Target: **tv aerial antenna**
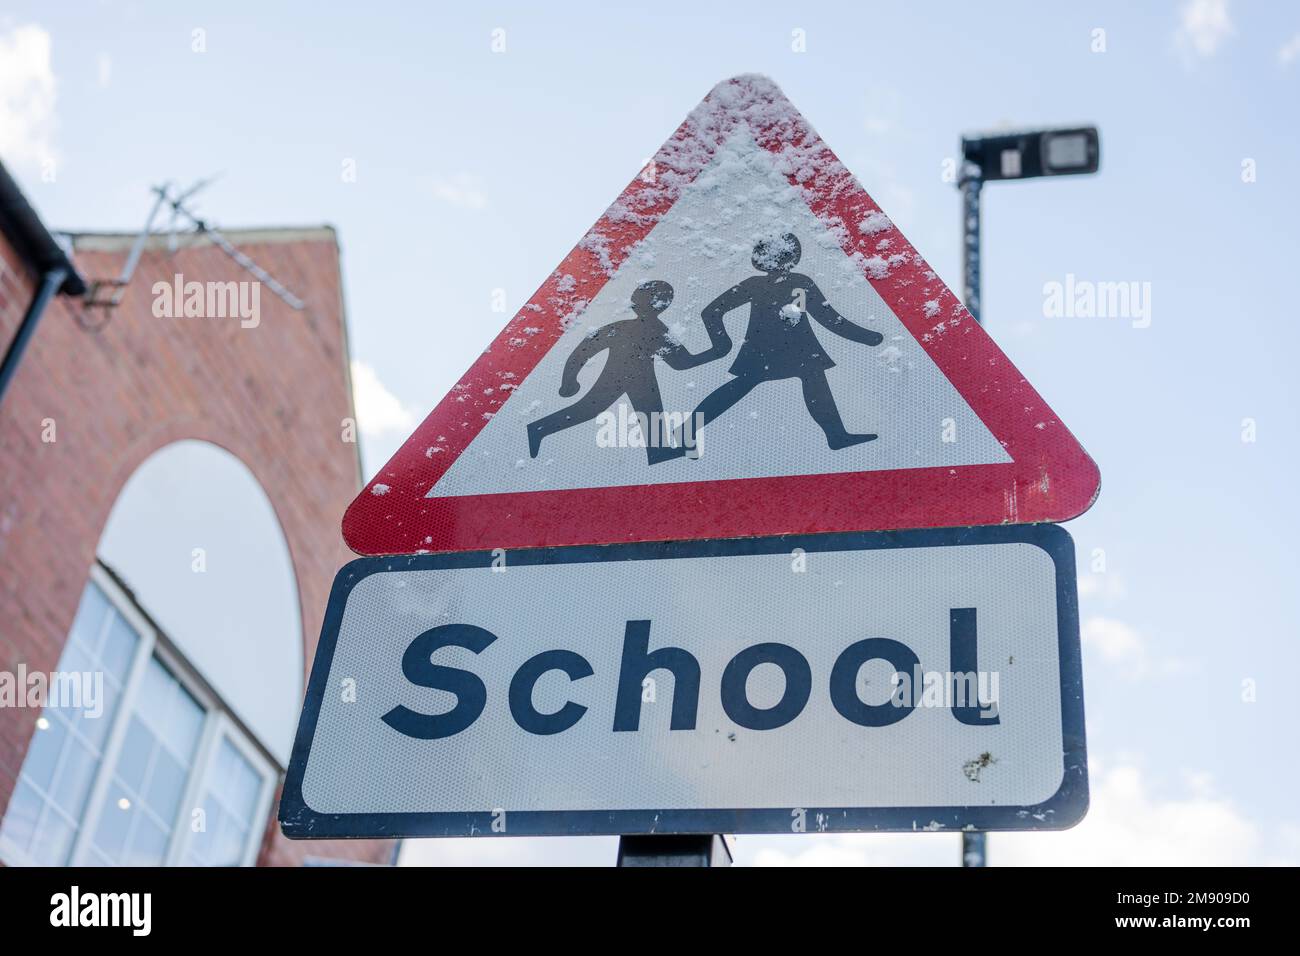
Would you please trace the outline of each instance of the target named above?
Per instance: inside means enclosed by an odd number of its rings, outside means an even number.
[[[113,279],[91,280],[84,301],[87,308],[100,308],[107,312],[119,305],[138,265],[149,237],[155,233],[154,224],[164,207],[171,207],[166,229],[168,252],[175,252],[178,246],[177,221],[184,220],[191,228],[189,234],[205,236],[294,310],[301,311],[306,303],[232,243],[208,221],[197,214],[192,201],[194,196],[219,177],[211,176],[197,181],[187,189],[181,190],[169,181],[151,188],[155,199],[144,227],[133,243],[120,275]]]

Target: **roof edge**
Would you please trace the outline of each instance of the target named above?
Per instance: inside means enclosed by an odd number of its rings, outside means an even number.
[[[337,232],[331,224],[306,226],[282,226],[239,228],[220,228],[219,232],[232,243],[284,243],[304,241],[325,241],[338,245]],[[75,252],[114,252],[128,250],[140,237],[140,232],[98,231],[61,231],[59,235],[67,237]],[[211,237],[196,231],[179,231],[173,234],[166,232],[153,232],[146,239],[144,249],[167,248],[174,242],[177,248],[212,245]]]
[[[40,218],[4,165],[0,162],[0,228],[19,255],[41,273],[48,273],[56,269],[67,270],[59,291],[68,295],[77,296],[86,292],[86,284],[63,248],[42,222]]]

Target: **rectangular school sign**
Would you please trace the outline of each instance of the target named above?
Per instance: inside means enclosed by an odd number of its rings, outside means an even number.
[[[710,833],[1063,828],[1080,820],[1088,804],[1074,549],[1064,529],[1041,525],[632,544],[361,559],[343,568],[334,584],[279,811],[284,834],[299,838],[571,834]]]

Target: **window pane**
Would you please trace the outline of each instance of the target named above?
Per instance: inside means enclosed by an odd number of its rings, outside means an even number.
[[[134,706],[136,712],[155,734],[159,733],[166,723],[176,681],[155,656],[147,664],[143,682]]]
[[[243,864],[252,839],[259,833],[262,822],[252,820],[265,779],[257,768],[228,737],[223,737],[218,745],[208,776],[208,788],[204,798],[205,830],[193,837],[186,861],[192,865],[235,866]]]
[[[115,687],[114,668],[126,672],[141,640],[92,581],[84,589],[79,607],[49,689],[51,700],[40,716],[19,775],[19,784],[5,817],[4,830],[29,840],[28,853],[46,866],[64,864],[82,819],[88,797],[101,764],[103,747],[119,709],[121,694]],[[35,799],[39,813],[35,829],[31,829],[31,799]],[[100,654],[111,656],[111,666]],[[80,707],[74,699],[80,690]]]
[[[55,769],[67,735],[66,723],[58,716],[46,716],[44,712],[38,721],[23,767],[23,777],[44,791],[48,791],[53,780]]]
[[[41,862],[51,865],[61,865],[66,862],[76,831],[75,827],[51,807],[47,806],[35,841],[45,859]]]
[[[100,653],[100,659],[104,669],[119,685],[125,682],[135,651],[137,636],[135,632],[120,615],[114,613],[113,618]]]
[[[58,672],[65,674],[75,674],[82,675],[91,674],[98,669],[97,659],[77,644],[69,643],[62,654],[58,666]],[[51,685],[48,689],[51,705],[67,704],[58,708],[63,712],[71,714],[72,710],[81,710],[80,706],[71,706],[77,702],[57,699],[61,696],[57,687]],[[79,683],[83,678],[77,678]]]
[[[176,692],[173,698],[170,717],[164,731],[164,739],[174,753],[188,764],[194,754],[202,728],[204,717],[204,712],[200,704],[177,683]]]
[[[74,622],[69,635],[69,641],[78,643],[89,653],[94,653],[99,646],[105,617],[109,610],[109,601],[94,583],[88,583],[84,590]]]
[[[187,863],[197,865],[239,865],[250,855],[266,821],[253,818],[271,781],[263,764],[247,757],[235,738],[218,737],[203,768],[194,766],[209,714],[161,659],[151,654],[140,660],[143,639],[96,584],[88,583],[57,669],[65,678],[58,688],[72,690],[71,675],[79,675],[82,707],[69,700],[53,700],[64,706],[46,708],[35,730],[0,830],[6,843],[44,865],[66,865],[81,828],[92,821],[94,829],[80,842],[75,862],[87,865],[160,865],[180,835]],[[196,773],[206,788],[202,795],[204,829],[192,833],[185,795]],[[103,793],[98,807],[86,806],[97,781]],[[115,756],[113,764],[104,766],[104,751],[111,739]],[[133,673],[140,674],[134,685],[126,686]]]
[[[102,752],[108,733],[112,726],[112,717],[116,713],[121,694],[120,690],[106,677],[102,682],[102,686],[96,688],[95,693],[102,694],[102,700],[96,702],[96,707],[91,709],[78,709],[73,712],[75,728],[97,752]]]
[[[50,796],[58,807],[74,820],[80,820],[98,762],[98,755],[76,740],[71,738],[65,746],[59,770]]]
[[[30,785],[20,780],[10,800],[0,831],[4,838],[22,850],[31,852],[38,862],[53,864],[61,861],[43,859],[38,852],[32,851],[31,842],[35,832],[42,806],[42,799]]]
[[[221,743],[221,759],[218,765],[220,774],[216,787],[224,805],[243,823],[251,821],[262,779],[253,766],[228,739],[223,739]]]
[[[203,709],[156,657],[149,662],[144,684],[136,704],[136,709],[155,737],[166,743],[177,757],[187,762],[191,759],[201,731],[204,714]]]
[[[242,862],[248,834],[231,818],[223,815],[213,848],[208,862],[209,866],[238,866]]]
[[[121,865],[130,866],[156,866],[164,863],[169,837],[169,831],[164,829],[143,813],[136,822],[136,826],[131,838],[130,847],[121,860]]]
[[[113,771],[112,785],[101,809],[101,833],[96,834],[95,847],[107,862],[117,865],[155,865],[164,861],[191,768],[194,753],[205,716],[203,709],[159,659],[151,657],[133,701],[134,711]]]
[[[186,769],[165,750],[160,749],[156,754],[145,796],[146,803],[161,819],[170,825],[176,815],[187,777]]]
[[[108,863],[115,862],[124,849],[132,822],[132,804],[124,789],[116,785],[109,788],[105,803],[94,838],[95,847],[103,857],[103,862]]]
[[[116,778],[132,791],[138,793],[143,789],[145,778],[153,751],[153,737],[137,717],[133,715],[118,758]]]
[[[210,861],[216,834],[220,829],[222,810],[210,796],[203,804],[202,828],[192,834],[186,861],[188,865],[201,866],[211,865]]]

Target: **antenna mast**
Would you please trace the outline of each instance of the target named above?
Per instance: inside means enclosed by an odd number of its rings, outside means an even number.
[[[194,195],[215,180],[215,176],[200,180],[186,190],[173,194],[170,181],[151,188],[156,197],[144,227],[135,240],[120,275],[115,279],[93,280],[89,283],[84,302],[88,308],[103,308],[106,312],[119,305],[142,256],[147,240],[154,233],[153,226],[163,205],[171,207],[171,217],[168,226],[168,248],[173,252],[176,248],[176,222],[178,217],[183,217],[193,225],[195,234],[205,235],[219,248],[295,310],[301,311],[306,305],[302,300],[228,240],[223,234],[185,205]]]

